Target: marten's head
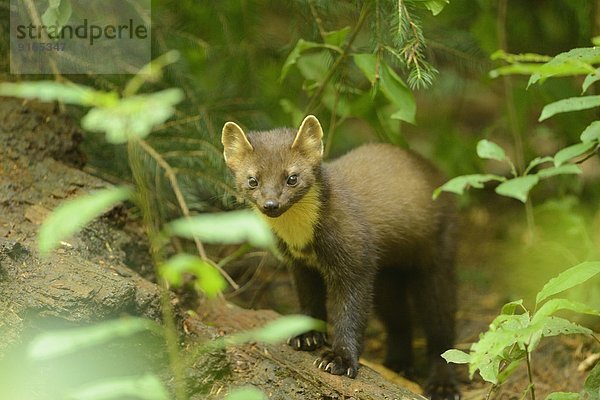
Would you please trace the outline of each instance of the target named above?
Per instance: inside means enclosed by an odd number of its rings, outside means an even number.
[[[320,172],[323,150],[323,131],[317,118],[309,114],[303,121],[298,130],[283,128],[266,131],[251,131],[246,134],[236,123],[228,122],[224,125],[222,135],[225,161],[234,174],[239,192],[260,211],[270,217],[278,217],[303,198],[313,187]]]

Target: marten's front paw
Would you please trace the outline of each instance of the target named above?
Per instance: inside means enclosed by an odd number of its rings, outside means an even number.
[[[289,338],[287,342],[292,348],[296,350],[309,351],[315,350],[319,348],[325,344],[326,340],[325,333],[316,331],[309,331],[309,332],[293,337]]]
[[[321,369],[334,375],[345,375],[351,378],[355,378],[358,371],[358,366],[357,361],[348,359],[338,355],[334,352],[330,350],[326,350],[319,358],[315,360],[314,365]]]

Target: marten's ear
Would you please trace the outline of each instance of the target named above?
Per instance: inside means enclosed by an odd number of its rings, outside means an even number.
[[[248,140],[244,132],[238,125],[233,122],[227,122],[223,128],[221,141],[224,147],[224,158],[226,162],[230,167],[234,167],[243,158],[249,153],[253,151],[254,149]]]
[[[314,157],[320,160],[323,154],[323,144],[322,140],[323,136],[323,130],[317,118],[312,115],[308,115],[303,121],[298,131],[291,148],[295,150],[299,150],[307,156]]]

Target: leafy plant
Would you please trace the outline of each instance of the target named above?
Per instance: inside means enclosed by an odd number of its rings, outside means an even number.
[[[336,120],[342,121],[351,116],[364,117],[374,116],[376,132],[389,141],[398,144],[402,142],[396,129],[390,129],[388,119],[415,123],[416,103],[411,89],[430,86],[437,71],[425,58],[426,43],[418,16],[419,11],[426,10],[434,15],[439,14],[450,0],[435,0],[431,1],[409,0],[390,1],[386,0],[362,2],[357,21],[353,27],[346,26],[330,32],[323,25],[319,7],[314,2],[309,0],[308,4],[319,31],[320,41],[311,41],[300,38],[287,57],[281,70],[280,81],[284,81],[295,66],[304,79],[303,88],[309,98],[308,104],[302,109],[289,99],[283,99],[280,104],[289,113],[296,124],[308,113],[323,105],[332,115],[332,125],[329,138],[325,147],[325,154],[329,151]],[[368,46],[357,46],[356,41],[365,24],[371,24],[375,41]],[[395,65],[401,65],[407,73],[408,85],[395,71]],[[378,96],[377,104],[371,101]]]
[[[490,325],[488,331],[480,335],[479,340],[472,344],[469,353],[454,349],[446,351],[442,356],[449,362],[469,365],[469,372],[471,379],[478,370],[482,378],[493,385],[490,392],[497,386],[505,382],[520,364],[526,362],[530,385],[524,390],[530,392],[532,400],[535,400],[535,387],[531,356],[543,338],[560,335],[582,334],[596,338],[591,330],[567,319],[554,315],[558,312],[565,310],[589,315],[600,316],[600,311],[585,304],[554,296],[594,278],[600,271],[600,262],[585,262],[568,269],[549,281],[537,294],[534,307],[532,311],[525,307],[522,299],[505,304],[501,312]],[[592,399],[600,392],[600,363],[592,371],[585,382],[584,390]],[[579,398],[577,393],[555,393],[549,398],[556,399]]]
[[[483,188],[485,183],[492,181],[501,183],[494,189],[498,195],[514,198],[526,204],[527,218],[531,229],[533,222],[533,217],[529,200],[530,191],[544,179],[560,175],[580,174],[581,170],[578,165],[594,155],[600,148],[600,121],[592,121],[580,135],[580,142],[561,149],[552,156],[539,156],[530,161],[523,171],[518,171],[514,163],[500,146],[486,139],[479,141],[477,145],[477,154],[480,158],[499,161],[507,164],[510,168],[511,174],[509,178],[494,174],[474,174],[455,177],[435,190],[433,195],[435,199],[443,190],[462,195],[467,188]],[[600,50],[595,47],[575,49],[552,57],[535,54],[512,55],[498,50],[491,58],[506,60],[510,65],[498,68],[490,72],[491,77],[496,77],[509,74],[530,74],[528,85],[540,84],[550,77],[571,76],[587,74],[582,86],[582,93],[586,92],[589,87],[600,78],[600,70],[593,66],[600,63]],[[557,114],[591,108],[600,106],[600,96],[582,96],[558,101],[545,105],[538,120],[543,121]]]
[[[457,177],[449,181],[435,191],[436,198],[442,190],[462,194],[468,187],[482,188],[484,183],[490,181],[502,182],[496,188],[496,193],[526,202],[529,196],[529,191],[543,179],[558,175],[582,173],[577,164],[597,152],[600,141],[600,121],[594,121],[580,134],[580,142],[561,149],[553,156],[538,157],[530,161],[522,174],[517,171],[514,164],[506,155],[505,151],[493,142],[486,140],[480,141],[477,146],[477,153],[480,158],[491,159],[507,163],[511,169],[512,178],[508,179],[502,176],[487,174],[476,174]],[[552,58],[536,54],[511,55],[501,51],[494,54],[493,58],[508,61],[511,65],[495,69],[489,74],[493,77],[509,74],[531,74],[528,85],[543,83],[547,79],[551,77],[569,76],[585,74],[585,79],[582,85],[582,93],[586,92],[593,83],[600,79],[600,70],[593,66],[600,63],[600,49],[594,47],[576,49],[560,54]],[[557,114],[587,109],[600,106],[600,96],[582,96],[561,100],[545,105],[538,120],[543,121]],[[553,165],[540,169],[540,166],[551,162]]]
[[[581,170],[572,159],[597,147],[600,141],[599,137],[595,137],[590,140],[582,134],[582,146],[578,145],[571,146],[561,150],[553,156],[539,157],[531,160],[524,172],[519,175],[514,164],[499,145],[486,139],[479,141],[477,145],[477,155],[483,159],[490,159],[503,162],[510,166],[512,177],[508,178],[494,174],[475,174],[456,177],[447,182],[435,190],[434,198],[438,197],[443,190],[461,195],[469,188],[483,188],[485,182],[494,181],[501,183],[495,188],[496,193],[503,196],[514,198],[524,203],[528,200],[530,191],[542,180],[558,175],[575,174],[580,174]],[[554,164],[543,168],[538,168],[547,163]]]

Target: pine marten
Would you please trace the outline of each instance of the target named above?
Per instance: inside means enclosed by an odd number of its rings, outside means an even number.
[[[234,122],[225,123],[222,134],[225,162],[234,174],[239,192],[267,222],[279,240],[281,252],[290,266],[302,313],[329,322],[332,334],[331,347],[314,362],[317,367],[332,374],[354,378],[358,371],[358,359],[363,346],[363,335],[372,305],[387,329],[387,352],[384,365],[396,371],[408,372],[412,365],[412,318],[420,319],[427,338],[430,369],[426,392],[433,399],[457,399],[458,393],[453,371],[439,355],[453,345],[456,302],[454,266],[455,246],[455,211],[450,199],[443,196],[433,202],[432,193],[444,180],[431,164],[416,154],[389,144],[369,144],[361,146],[332,162],[323,162],[323,131],[316,117],[308,115],[297,131],[285,128],[244,133]],[[288,343],[297,350],[315,350],[326,343],[325,333],[312,331],[290,339]],[[417,311],[417,315],[411,315],[410,302]]]

